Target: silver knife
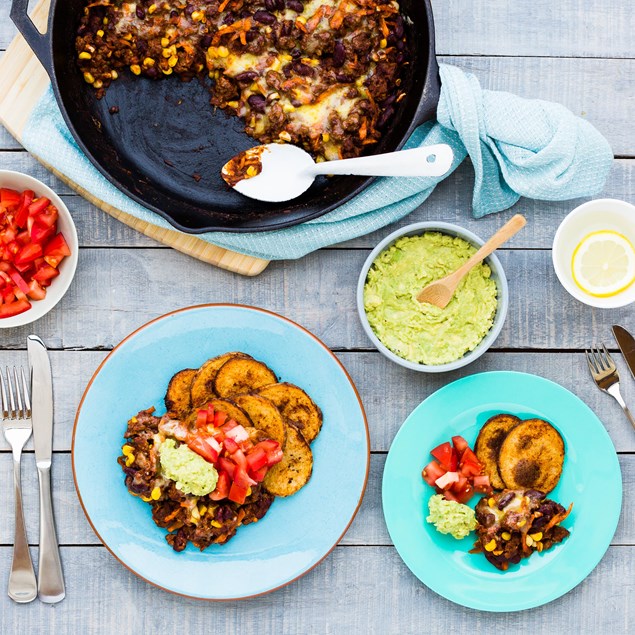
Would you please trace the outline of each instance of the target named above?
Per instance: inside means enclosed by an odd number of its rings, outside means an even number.
[[[47,350],[41,339],[33,334],[27,337],[27,346],[31,378],[33,435],[36,463],[38,472],[40,499],[40,528],[38,582],[38,596],[44,603],[56,603],[65,598],[65,588],[57,540],[51,497],[51,483],[50,474],[52,458],[53,426],[53,399],[51,366]]]
[[[618,325],[614,325],[612,328],[614,336],[632,375],[635,379],[635,338],[624,328]]]

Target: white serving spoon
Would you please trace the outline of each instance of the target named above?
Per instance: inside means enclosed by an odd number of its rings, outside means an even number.
[[[222,167],[222,177],[240,193],[254,199],[270,202],[282,202],[298,197],[309,188],[317,175],[347,175],[411,177],[430,176],[437,177],[446,174],[452,165],[453,153],[450,146],[443,144],[357,158],[315,163],[309,153],[294,145],[274,143],[256,147],[246,151],[262,168],[258,175],[240,179],[234,183],[230,176],[232,172],[232,163],[242,155],[238,155]]]

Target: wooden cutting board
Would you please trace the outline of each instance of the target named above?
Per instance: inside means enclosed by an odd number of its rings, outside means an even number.
[[[22,133],[31,113],[50,83],[49,77],[23,38],[17,35],[0,60],[0,122],[20,143]],[[268,261],[241,254],[212,245],[192,235],[169,229],[165,229],[138,219],[97,198],[69,178],[53,166],[49,165],[34,155],[51,172],[95,206],[137,231],[166,245],[202,261],[233,272],[248,276],[258,275],[267,267]],[[33,22],[41,31],[45,31],[50,0],[40,0],[31,15]]]

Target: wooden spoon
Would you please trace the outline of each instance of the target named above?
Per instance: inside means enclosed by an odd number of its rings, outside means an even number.
[[[444,309],[450,301],[460,281],[470,270],[513,236],[527,224],[524,216],[518,214],[513,217],[503,226],[471,257],[456,271],[426,286],[417,296],[417,301],[433,304]]]

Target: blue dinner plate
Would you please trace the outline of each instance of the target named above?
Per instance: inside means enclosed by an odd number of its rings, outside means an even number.
[[[73,438],[72,459],[77,492],[88,519],[101,541],[122,564],[145,580],[164,589],[190,597],[214,600],[246,598],[268,592],[295,580],[319,563],[337,544],[354,518],[363,496],[369,468],[369,434],[363,407],[350,376],[328,348],[314,336],[290,320],[260,309],[234,305],[204,305],[170,313],[143,326],[123,340],[101,364],[85,391],[76,418]],[[128,493],[118,461],[129,417],[153,405],[160,415],[165,411],[163,400],[170,377],[182,368],[196,368],[211,357],[229,351],[243,351],[268,365],[281,379],[301,386],[323,410],[323,430],[311,446],[314,458],[313,473],[307,485],[292,497],[276,499],[265,517],[257,523],[242,527],[226,545],[213,545],[203,552],[190,545],[181,553],[174,552],[165,539],[166,532],[153,523],[150,506]]]
[[[609,546],[619,519],[622,497],[621,473],[614,447],[600,420],[579,398],[557,384],[534,375],[514,372],[489,372],[470,376],[447,385],[423,401],[406,420],[393,441],[384,469],[382,493],[384,514],[390,535],[399,554],[409,568],[424,584],[447,599],[467,607],[486,611],[503,612],[533,608],[558,598],[579,584],[597,565]],[[537,417],[547,420],[558,429],[565,442],[565,457],[561,480],[548,497],[567,507],[573,501],[574,509],[562,525],[572,533],[564,542],[513,565],[505,572],[497,570],[480,554],[471,554],[475,533],[460,541],[440,533],[426,521],[429,499],[435,492],[421,478],[422,469],[431,461],[430,450],[455,435],[463,435],[473,449],[480,427],[492,416],[502,412],[514,414],[522,419]],[[475,496],[470,503],[473,508],[480,497]]]

